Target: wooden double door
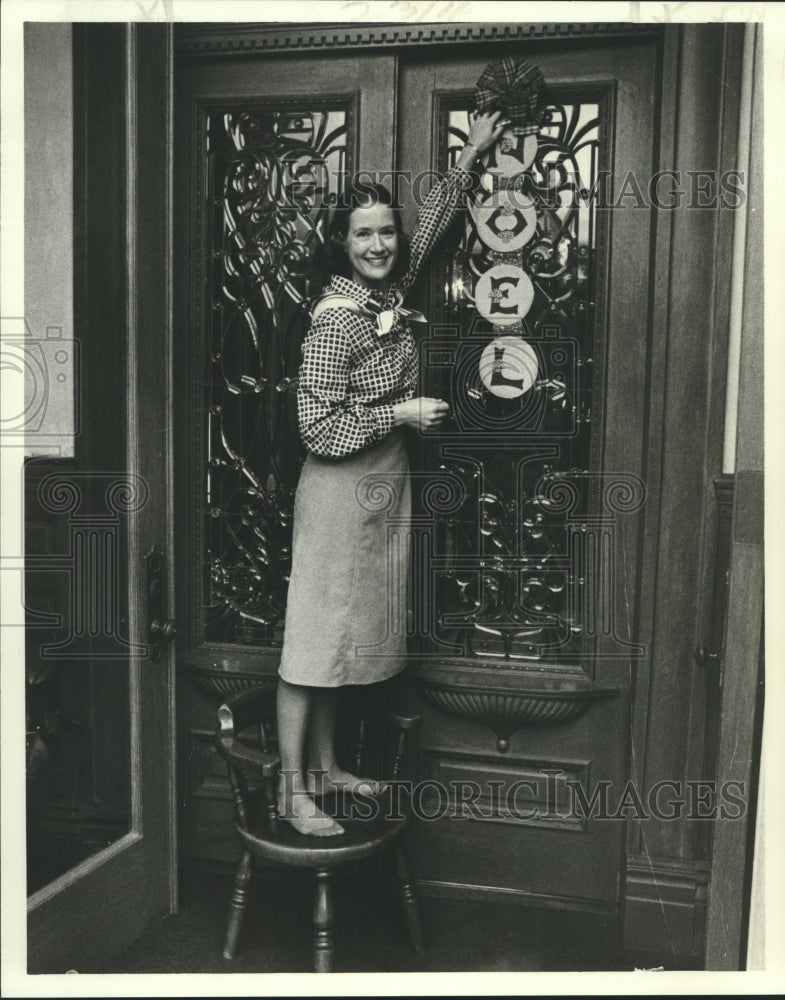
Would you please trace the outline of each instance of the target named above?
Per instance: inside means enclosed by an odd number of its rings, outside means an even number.
[[[657,904],[662,872],[672,879],[678,914],[689,913],[692,949],[707,857],[693,824],[670,821],[651,791],[661,781],[705,776],[711,763],[705,735],[708,689],[692,663],[696,636],[704,626],[715,516],[706,497],[719,457],[720,367],[706,368],[707,353],[723,357],[722,312],[688,257],[729,231],[720,214],[668,212],[695,194],[686,168],[717,166],[729,151],[718,135],[730,116],[710,87],[712,75],[733,74],[734,33],[709,27],[551,26],[536,33],[528,26],[473,25],[411,34],[366,28],[353,40],[327,29],[291,35],[284,27],[182,28],[175,49],[175,351],[182,378],[175,413],[179,492],[178,658],[186,682],[180,687],[181,850],[191,857],[234,857],[225,790],[209,745],[214,709],[222,694],[250,681],[274,684],[284,619],[292,504],[301,454],[293,429],[293,397],[311,253],[343,177],[360,170],[397,189],[408,231],[415,225],[418,202],[458,155],[482,71],[501,60],[526,61],[540,70],[546,85],[536,126],[509,134],[484,166],[473,208],[462,213],[436,251],[411,296],[430,321],[420,340],[422,393],[449,399],[452,417],[435,436],[411,439],[413,498],[410,660],[399,691],[424,717],[412,773],[418,796],[411,859],[421,890],[617,912],[634,887],[640,930]],[[519,310],[511,320],[492,311],[494,303]]]
[[[722,448],[732,213],[723,211],[706,173],[734,165],[741,38],[734,26],[521,25],[317,26],[197,25],[95,27],[74,45],[87,93],[75,175],[87,177],[85,251],[77,297],[93,356],[95,451],[86,456],[88,474],[111,468],[143,477],[150,499],[125,533],[127,635],[144,647],[152,637],[151,588],[139,559],[156,546],[173,558],[176,596],[177,748],[172,753],[173,649],[128,656],[128,833],[30,899],[30,970],[98,967],[175,902],[172,838],[177,826],[181,860],[236,860],[230,793],[212,746],[216,706],[227,693],[253,682],[274,686],[285,613],[292,507],[301,453],[293,428],[294,388],[312,248],[344,174],[364,169],[397,186],[409,230],[423,194],[452,161],[465,135],[476,82],[487,65],[508,57],[538,66],[548,88],[535,132],[508,137],[488,164],[478,206],[454,223],[411,297],[430,319],[421,341],[422,392],[449,399],[452,418],[435,437],[411,440],[413,498],[410,662],[395,693],[423,714],[418,747],[409,765],[419,817],[411,833],[412,864],[421,890],[623,913],[629,943],[699,955],[710,858],[710,827],[690,816],[690,781],[712,779],[718,676],[693,661],[720,617],[712,595],[720,504],[713,501]],[[124,375],[131,389],[110,460],[101,454],[103,403]],[[484,314],[527,282],[520,325]],[[521,162],[520,201],[503,203],[514,160]],[[122,362],[110,379],[99,369],[113,349]],[[132,247],[123,265],[105,241]],[[158,584],[159,628],[170,611]]]

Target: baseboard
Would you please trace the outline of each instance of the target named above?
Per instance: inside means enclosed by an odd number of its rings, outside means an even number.
[[[573,910],[612,916],[617,913],[617,907],[613,904],[577,897],[553,896],[500,887],[448,882],[423,879],[415,879],[417,893],[425,897],[440,897],[475,900],[489,902],[513,903],[526,906]]]
[[[625,949],[635,953],[660,955],[666,963],[679,957],[702,961],[705,943],[709,873],[708,864],[700,861],[678,861],[638,856],[628,858],[623,919]]]

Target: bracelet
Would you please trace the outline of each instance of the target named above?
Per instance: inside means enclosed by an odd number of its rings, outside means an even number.
[[[471,147],[474,151],[477,158],[479,158],[480,154],[479,151],[476,146],[472,143],[467,141],[465,144],[465,147]]]

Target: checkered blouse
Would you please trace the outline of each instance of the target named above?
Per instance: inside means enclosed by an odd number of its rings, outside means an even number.
[[[393,405],[413,397],[417,383],[418,361],[416,345],[406,320],[397,315],[390,331],[380,335],[375,317],[353,311],[349,306],[327,305],[316,317],[304,342],[297,397],[300,431],[306,449],[322,457],[342,458],[382,440],[393,428]],[[386,301],[381,302],[380,294],[335,274],[324,292],[350,298],[361,308],[391,309],[409,291],[427,255],[447,228],[472,181],[470,173],[454,166],[431,191],[421,207],[411,242],[411,259],[406,274],[389,290]]]

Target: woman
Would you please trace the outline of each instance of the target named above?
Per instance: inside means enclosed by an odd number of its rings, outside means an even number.
[[[448,225],[471,179],[467,171],[507,126],[498,112],[473,116],[467,141],[456,164],[424,201],[409,245],[388,191],[379,185],[350,186],[333,218],[324,251],[333,276],[312,313],[312,325],[304,343],[298,393],[299,427],[308,452],[295,499],[293,557],[277,701],[281,777],[278,812],[300,832],[320,837],[343,834],[342,826],[316,807],[311,795],[328,793],[337,789],[379,791],[378,786],[340,769],[333,744],[339,686],[380,682],[403,669],[405,656],[406,537],[410,506],[409,469],[402,428],[407,425],[423,432],[440,424],[449,409],[445,401],[413,397],[417,382],[417,350],[401,302],[430,250]]]

